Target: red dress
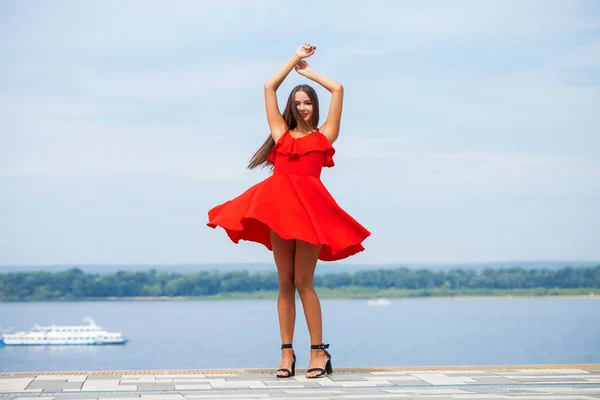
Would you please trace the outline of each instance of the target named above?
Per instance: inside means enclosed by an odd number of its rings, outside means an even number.
[[[271,229],[284,239],[299,239],[315,245],[322,244],[319,259],[325,261],[332,261],[346,258],[364,250],[361,242],[371,234],[337,204],[320,179],[322,167],[334,167],[333,157],[335,150],[329,141],[321,132],[317,131],[301,138],[294,138],[287,130],[278,140],[267,159],[275,167],[271,176],[251,187],[235,198],[213,208],[208,213],[208,226],[212,228],[223,227],[234,244],[244,240],[260,243],[272,251],[270,236]]]

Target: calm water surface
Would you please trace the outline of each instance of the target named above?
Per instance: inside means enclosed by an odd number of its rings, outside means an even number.
[[[365,300],[323,300],[324,326],[324,341],[329,343],[333,366],[362,366],[481,365],[560,363],[600,363],[600,301],[594,299],[536,298],[524,299],[480,298],[476,299],[409,299],[395,300],[387,307],[368,306]],[[94,346],[0,347],[0,371],[232,368],[275,368],[279,365],[280,345],[275,300],[242,301],[63,302],[59,303],[0,303],[0,324],[2,328],[26,329],[35,324],[80,324],[83,317],[90,316],[109,330],[122,332],[131,341],[123,346]],[[309,352],[309,340],[301,305],[298,301],[296,335],[294,344],[298,357],[298,367],[307,367]]]

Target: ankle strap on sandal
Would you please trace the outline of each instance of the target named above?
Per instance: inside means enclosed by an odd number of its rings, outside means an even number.
[[[282,351],[284,349],[288,349],[289,347],[289,349],[293,348],[292,345],[293,344],[282,344],[281,347]]]
[[[324,350],[328,348],[329,348],[329,344],[320,343],[322,344],[315,345],[311,345],[311,350]]]

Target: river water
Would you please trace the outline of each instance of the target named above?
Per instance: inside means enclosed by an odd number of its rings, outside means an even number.
[[[324,341],[330,344],[333,367],[536,364],[557,363],[600,363],[600,301],[592,298],[494,298],[431,299],[396,299],[388,306],[369,306],[365,300],[322,300],[324,320]],[[124,346],[0,346],[0,371],[73,371],[142,369],[275,368],[279,365],[280,345],[275,300],[249,300],[244,301],[127,301],[79,302],[0,303],[0,324],[2,328],[26,329],[33,325],[79,325],[85,316],[91,316],[96,322],[109,330],[122,332],[130,341]],[[309,339],[301,305],[298,301],[295,343],[299,369],[307,366],[309,354]]]

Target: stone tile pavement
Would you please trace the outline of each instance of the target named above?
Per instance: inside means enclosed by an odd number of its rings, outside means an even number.
[[[235,399],[261,399],[265,400],[286,399],[322,400],[329,399],[444,399],[575,400],[600,399],[600,365],[542,365],[536,366],[421,367],[401,368],[339,368],[330,376],[318,379],[305,379],[301,370],[297,370],[297,377],[285,379],[275,377],[272,370],[226,370],[130,371],[0,373],[0,399],[22,400],[36,398],[48,400],[102,400],[106,399],[137,400]]]

